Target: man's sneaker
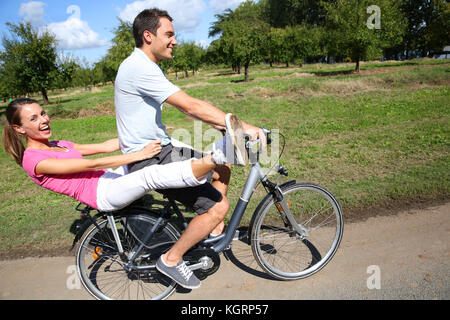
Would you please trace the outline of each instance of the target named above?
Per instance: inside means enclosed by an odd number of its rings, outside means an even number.
[[[200,281],[193,273],[188,267],[184,261],[179,262],[176,266],[167,266],[163,260],[161,255],[156,264],[156,269],[160,272],[173,280],[178,284],[183,287],[187,289],[195,289],[200,287]]]
[[[213,151],[213,160],[218,164],[223,164],[228,163],[243,166],[248,163],[248,158],[247,151],[245,147],[245,141],[243,128],[241,123],[235,115],[228,113],[225,118],[226,129],[226,133],[222,140],[214,144]]]

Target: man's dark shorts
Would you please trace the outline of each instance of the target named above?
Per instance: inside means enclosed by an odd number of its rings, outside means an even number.
[[[222,194],[209,183],[211,182],[207,182],[199,186],[173,189],[155,190],[160,193],[178,201],[182,203],[186,206],[193,209],[198,214],[202,214],[206,212],[218,202],[222,201]],[[192,158],[201,158],[205,155],[198,151],[187,148],[180,148],[169,144],[170,145],[163,146],[161,152],[156,156],[152,158],[137,162],[128,165],[128,171],[133,172],[150,165],[171,163],[172,162],[186,160]],[[208,175],[208,180],[211,181],[212,172]]]

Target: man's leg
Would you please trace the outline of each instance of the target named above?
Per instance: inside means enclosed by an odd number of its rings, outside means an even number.
[[[186,229],[178,240],[168,252],[163,257],[165,263],[169,266],[174,266],[182,260],[183,256],[190,248],[209,235],[214,228],[224,219],[229,207],[228,202],[224,196],[222,200],[214,205],[209,211],[193,218]]]
[[[214,205],[208,212],[197,216],[191,221],[181,236],[168,252],[160,257],[156,263],[157,270],[176,281],[179,284],[188,289],[195,289],[201,286],[200,280],[196,277],[183,260],[184,254],[192,247],[208,235],[219,222],[223,220],[228,209],[228,203],[223,196],[222,200]]]
[[[211,206],[211,198],[208,198],[208,207],[203,207],[207,212],[205,213],[197,211],[201,215],[196,216],[191,222],[178,240],[167,253],[161,256],[156,265],[157,269],[164,274],[170,277],[186,288],[198,288],[201,282],[196,278],[183,261],[183,255],[191,248],[214,230],[223,230],[223,221],[229,208],[229,206],[226,195],[230,178],[230,167],[224,166],[215,171],[215,178],[212,184],[205,185],[215,191],[209,195],[217,194],[221,197]],[[229,124],[227,124],[227,128],[230,132],[230,139],[226,139],[226,144],[219,145],[213,150],[215,163],[236,163],[239,165],[246,165],[247,159],[241,155],[240,159],[234,156],[240,153],[238,142],[244,140],[242,133],[242,126],[235,116],[227,115]],[[234,149],[229,158],[228,151],[226,156],[223,154],[230,149],[230,145]],[[196,204],[197,206],[203,201],[197,201],[205,197],[198,195]],[[194,194],[190,192],[189,196],[192,200]],[[182,192],[182,196],[186,197],[186,193]]]
[[[231,165],[228,164],[226,165],[217,166],[213,174],[212,179],[212,184],[222,195],[224,200],[226,198],[231,175]],[[223,220],[212,230],[211,234],[216,235],[220,235],[223,231],[225,226]]]
[[[229,208],[229,205],[226,196],[230,179],[231,169],[231,165],[226,164],[216,166],[212,175],[212,179],[211,184],[222,196],[213,201],[214,197],[208,195],[208,191],[194,192],[192,188],[183,189],[182,194],[190,193],[190,199],[196,198],[200,199],[206,197],[210,199],[205,202],[199,200],[194,207],[201,212],[190,223],[180,238],[169,251],[165,254],[163,259],[168,266],[173,266],[182,260],[183,255],[193,246],[206,237],[211,233],[215,234],[219,234],[224,230],[224,225],[223,221]],[[205,154],[194,150],[174,148],[174,151],[179,159],[194,157],[201,158]],[[169,191],[173,197],[184,204],[186,199],[180,198],[180,194],[177,196],[177,190]],[[167,190],[163,191],[167,194]]]
[[[222,198],[226,201],[227,192],[230,180],[231,172],[231,164],[225,164],[223,165],[217,165],[210,177],[210,181],[212,186],[222,194]],[[185,147],[175,147],[173,152],[176,160],[194,158],[200,159],[208,154]],[[225,226],[223,220],[210,232],[214,235],[220,235],[223,231]]]
[[[205,213],[196,216],[190,223],[180,238],[169,251],[165,254],[164,259],[167,265],[173,266],[182,260],[183,255],[192,247],[211,233],[216,234],[221,234],[225,226],[223,221],[229,209],[229,204],[226,196],[230,180],[231,170],[231,165],[227,164],[225,165],[218,165],[214,170],[211,185],[222,194],[222,199],[216,203]]]
[[[198,186],[174,189],[166,189],[158,191],[171,198],[177,200],[186,205],[193,208],[199,215],[192,220],[180,238],[173,246],[157,263],[157,269],[164,274],[170,277],[187,288],[194,289],[200,287],[200,282],[192,273],[182,261],[183,255],[192,247],[197,243],[209,235],[214,228],[224,219],[229,207],[227,199],[210,183],[206,183]],[[161,164],[170,163],[172,159],[170,155],[172,151],[171,148],[163,148],[163,152],[158,155],[159,159],[150,159],[149,163],[156,162]],[[225,186],[229,180],[226,175],[213,172],[216,178],[214,183],[226,192]],[[136,170],[139,166],[145,166],[146,163],[138,163],[138,165],[133,166],[130,171]],[[211,156],[207,156],[203,161],[211,161]],[[226,166],[225,169],[218,170],[226,172]]]

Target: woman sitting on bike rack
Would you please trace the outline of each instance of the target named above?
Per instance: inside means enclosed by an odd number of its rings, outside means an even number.
[[[215,168],[217,164],[230,163],[225,155],[225,150],[219,149],[201,159],[193,159],[162,165],[153,165],[132,173],[126,174],[104,169],[119,167],[137,161],[153,157],[161,151],[160,141],[152,141],[143,149],[134,153],[117,155],[94,159],[84,159],[83,156],[104,153],[111,153],[119,150],[119,144],[118,139],[113,139],[97,144],[78,144],[67,141],[49,141],[51,133],[49,117],[34,99],[21,98],[15,100],[9,104],[6,110],[7,121],[4,127],[2,141],[5,151],[14,158],[16,162],[24,168],[34,182],[43,187],[56,192],[67,195],[100,211],[113,211],[123,208],[152,190],[157,189],[174,188],[199,185],[206,181],[206,175]],[[26,141],[26,149],[23,143],[23,137]]]

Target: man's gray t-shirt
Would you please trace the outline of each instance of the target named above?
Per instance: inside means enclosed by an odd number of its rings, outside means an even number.
[[[166,132],[165,127],[162,122],[161,116],[162,106],[165,100],[180,89],[167,79],[158,65],[149,59],[145,53],[138,48],[135,48],[132,54],[121,63],[115,81],[115,98],[116,118],[118,134],[121,149],[123,153],[128,153],[140,150],[152,140],[162,139],[161,145],[168,145],[171,141],[170,137]]]

